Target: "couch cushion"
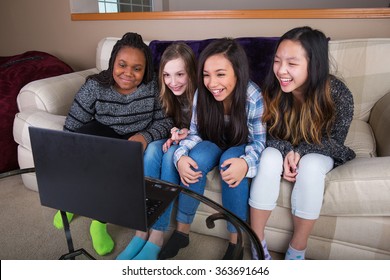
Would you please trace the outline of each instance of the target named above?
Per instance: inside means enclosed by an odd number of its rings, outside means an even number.
[[[390,259],[390,244],[389,240],[390,232],[390,217],[379,216],[375,217],[365,217],[321,216],[316,222],[308,241],[308,250],[306,251],[308,258],[317,260],[324,259],[332,260],[337,259],[343,259],[354,260],[361,259],[365,260],[370,259]],[[286,208],[276,207],[267,223],[266,232],[266,236],[269,249],[284,253],[291,239],[291,235],[293,230],[293,223],[291,217],[291,211]]]
[[[108,69],[109,60],[111,55],[112,49],[115,44],[120,38],[116,37],[106,37],[99,41],[97,48],[96,55],[96,68],[98,69],[99,73],[100,71]]]
[[[376,151],[375,138],[370,125],[366,122],[357,119],[353,119],[345,142],[345,145],[351,148],[355,152],[357,157],[376,157]]]
[[[220,193],[221,193],[221,178],[219,174],[219,171],[217,167],[214,168],[214,169],[207,174],[206,189],[213,192]]]
[[[356,158],[334,169],[327,174],[325,181],[325,189],[324,198],[321,215],[336,216],[390,216],[390,157],[375,157],[373,158]],[[283,179],[277,205],[286,208],[291,208],[290,200],[291,196],[292,185]]]
[[[370,112],[375,103],[383,96],[390,91],[390,55],[390,38],[374,38],[372,39],[354,39],[348,40],[330,41],[329,46],[330,54],[333,59],[333,65],[332,72],[343,79],[353,94],[354,98],[355,106],[354,118],[362,120],[367,122],[369,118]]]
[[[390,132],[389,128],[390,120],[390,91],[376,103],[371,112],[370,117],[369,123],[372,129],[375,136],[376,144],[376,151],[378,156],[390,156]]]

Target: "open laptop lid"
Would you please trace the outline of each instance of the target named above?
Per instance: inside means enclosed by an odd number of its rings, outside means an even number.
[[[134,229],[145,231],[153,221],[147,221],[145,199],[145,183],[143,169],[143,153],[142,144],[137,142],[83,134],[29,127],[30,136],[40,198],[42,205],[61,210]],[[157,219],[161,213],[154,216],[153,220]],[[170,204],[169,200],[162,211]]]

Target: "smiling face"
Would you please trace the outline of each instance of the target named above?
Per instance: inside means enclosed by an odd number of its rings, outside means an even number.
[[[163,78],[166,85],[172,92],[175,96],[179,96],[183,94],[187,88],[189,81],[189,76],[185,68],[185,64],[182,58],[178,58],[168,61],[165,65],[163,71]]]
[[[224,102],[225,108],[229,107],[231,102],[232,94],[237,82],[237,78],[234,71],[233,67],[230,61],[222,54],[217,54],[211,56],[205,61],[203,69],[203,80],[204,84],[216,100]]]
[[[305,89],[308,78],[308,61],[306,52],[300,43],[295,41],[287,40],[283,40],[280,44],[275,55],[274,61],[273,68],[274,73],[278,80],[280,84],[282,91],[287,93],[292,92],[294,96],[299,100],[303,101],[303,93]]]
[[[146,61],[144,53],[140,49],[128,47],[124,47],[120,49],[115,59],[113,70],[113,76],[115,83],[114,87],[119,93],[124,94],[129,94],[134,92],[141,83],[143,79],[145,71],[146,65]]]

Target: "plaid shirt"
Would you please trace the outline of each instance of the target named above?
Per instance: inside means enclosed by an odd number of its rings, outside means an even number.
[[[249,131],[248,140],[245,150],[245,153],[239,157],[242,158],[248,163],[248,171],[245,177],[252,178],[256,176],[261,152],[265,148],[266,132],[266,126],[262,122],[261,117],[263,113],[263,100],[260,88],[254,83],[250,81],[247,88],[246,113],[247,111],[247,123]],[[189,135],[184,139],[180,141],[179,146],[174,155],[174,163],[177,169],[177,163],[181,156],[188,155],[190,150],[197,144],[203,140],[198,133],[197,128],[197,114],[196,114],[198,91],[195,92],[193,103],[193,109]]]

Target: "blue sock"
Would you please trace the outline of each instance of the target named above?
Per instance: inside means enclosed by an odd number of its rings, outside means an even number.
[[[268,250],[268,248],[265,239],[261,241],[261,244],[263,248],[264,254],[264,259],[267,260],[272,260],[272,258]],[[259,257],[256,250],[253,245],[254,244],[251,244],[252,260],[259,260]]]
[[[117,257],[116,259],[119,260],[130,260],[134,258],[142,249],[144,246],[146,242],[147,241],[137,236],[134,236],[130,243],[127,246]]]
[[[159,252],[160,252],[161,249],[162,248],[153,243],[148,241],[139,253],[132,259],[135,260],[157,260]]]
[[[285,260],[304,260],[305,258],[305,253],[306,249],[302,250],[298,250],[294,249],[289,243],[289,247],[287,251],[285,256]]]

